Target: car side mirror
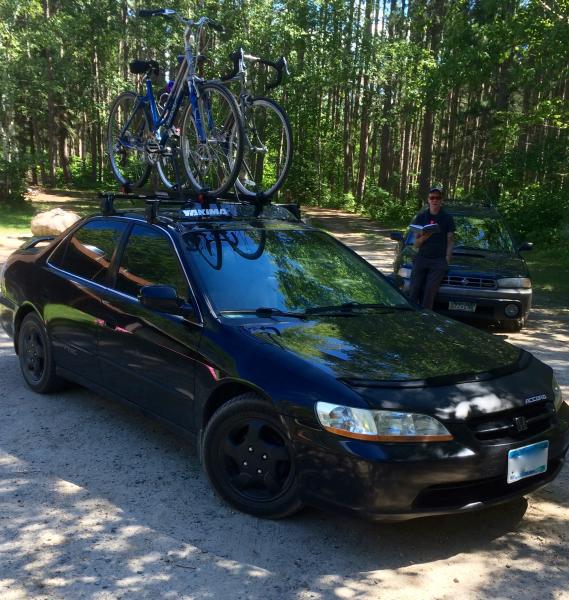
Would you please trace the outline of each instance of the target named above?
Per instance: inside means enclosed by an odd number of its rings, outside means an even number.
[[[391,239],[398,242],[402,242],[403,240],[403,234],[400,232],[396,231],[392,231],[391,233],[390,231],[390,239]]]
[[[533,243],[531,242],[523,242],[518,248],[518,252],[525,251],[529,251],[533,249]]]
[[[165,313],[183,316],[189,316],[194,313],[193,307],[189,304],[183,302],[178,296],[176,290],[173,286],[165,285],[148,285],[142,287],[138,298],[143,307]]]

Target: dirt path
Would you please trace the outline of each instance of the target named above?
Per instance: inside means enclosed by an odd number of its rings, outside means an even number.
[[[529,498],[477,513],[392,524],[376,524],[312,510],[281,522],[261,521],[230,510],[213,495],[192,448],[161,425],[79,387],[47,397],[33,394],[24,386],[10,340],[0,335],[0,597],[4,600],[27,598],[72,599],[256,599],[262,600],[373,599],[415,600],[420,599],[569,599],[569,479],[567,467],[555,482]],[[523,335],[509,336],[509,340],[526,347],[553,365],[569,398],[567,312],[537,311],[532,314],[531,326]],[[310,210],[314,218],[379,266],[391,265],[391,242],[376,225],[353,216]]]

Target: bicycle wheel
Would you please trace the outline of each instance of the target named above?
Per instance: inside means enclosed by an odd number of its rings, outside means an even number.
[[[134,92],[124,92],[115,99],[110,111],[107,133],[108,152],[112,171],[117,180],[123,185],[134,187],[141,187],[146,181],[150,172],[151,166],[146,159],[144,147],[150,132],[148,117],[142,105],[135,109],[137,96]]]
[[[234,231],[228,231],[225,236],[228,243],[235,252],[245,259],[254,260],[258,258],[263,254],[266,242],[266,232],[263,230],[238,230]]]
[[[291,126],[284,110],[279,104],[271,99],[263,97],[255,97],[244,107],[243,116],[246,139],[244,156],[241,169],[236,184],[236,188],[240,193],[250,197],[257,197],[263,195],[271,195],[278,191],[283,184],[292,162],[293,143]]]
[[[156,164],[159,176],[164,186],[168,189],[173,189],[178,183],[183,188],[187,186],[187,179],[185,171],[181,161],[180,134],[183,115],[183,111],[181,107],[175,116],[170,134],[168,139],[164,145],[163,153]]]
[[[213,195],[221,195],[234,184],[239,172],[243,155],[243,127],[235,100],[227,88],[215,83],[205,83],[199,87],[199,97],[197,101],[197,111],[192,110],[191,104],[187,107],[183,118],[181,136],[181,150],[182,160],[188,179],[197,192],[207,192]],[[205,138],[200,139],[198,122],[201,123]]]

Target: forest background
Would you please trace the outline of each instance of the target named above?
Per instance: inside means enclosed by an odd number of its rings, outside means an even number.
[[[210,42],[206,75],[213,78],[230,70],[229,52],[242,45],[248,52],[274,59],[283,54],[288,60],[292,75],[272,95],[285,106],[292,123],[295,146],[294,163],[280,199],[364,212],[387,223],[405,223],[414,214],[432,183],[444,185],[446,196],[496,204],[520,238],[566,247],[569,236],[569,78],[569,0],[231,0],[207,1],[169,0],[164,6],[194,17],[204,14],[221,22],[226,30]],[[105,151],[105,131],[109,106],[116,93],[140,84],[127,68],[133,58],[155,58],[174,76],[175,55],[182,52],[182,31],[175,21],[133,18],[129,9],[163,7],[155,0],[0,0],[0,203],[22,199],[28,186],[97,189],[115,187]],[[256,81],[262,87],[264,73]]]

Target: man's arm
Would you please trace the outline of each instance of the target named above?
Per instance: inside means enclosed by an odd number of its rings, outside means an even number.
[[[450,264],[454,243],[454,232],[451,232],[447,233],[447,239],[446,260],[449,265]]]
[[[416,248],[420,248],[423,244],[425,242],[434,234],[431,232],[425,232],[423,233],[417,233],[414,240],[413,245]]]

